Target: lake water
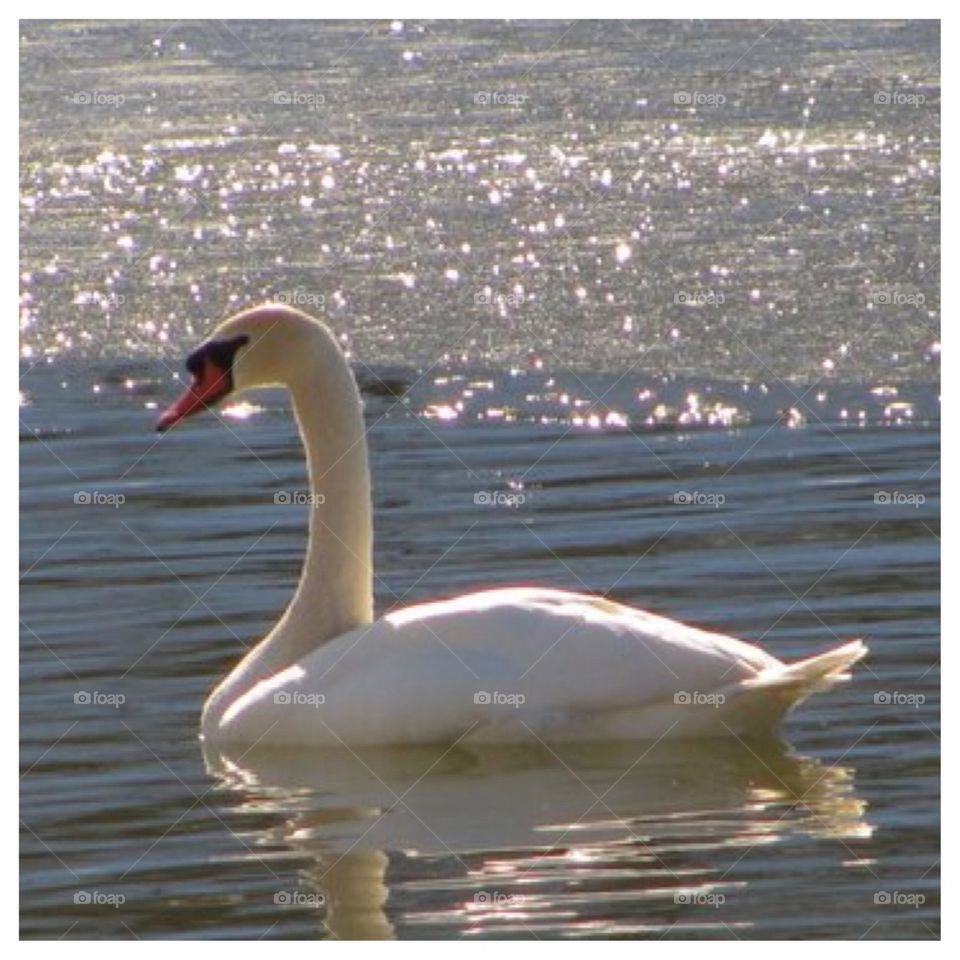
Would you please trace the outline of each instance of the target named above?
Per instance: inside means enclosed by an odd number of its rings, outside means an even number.
[[[937,23],[651,22],[617,23],[23,23],[21,27],[21,936],[29,938],[939,938],[939,29]],[[304,549],[306,507],[274,502],[305,487],[302,454],[284,394],[269,392],[161,436],[152,431],[158,410],[175,395],[184,356],[222,316],[268,297],[294,303],[332,323],[364,384],[374,487],[378,610],[497,584],[528,582],[593,592],[753,640],[787,660],[860,636],[871,646],[852,683],[807,702],[769,742],[592,744],[575,748],[206,754],[196,732],[209,687],[274,623],[291,595]]]

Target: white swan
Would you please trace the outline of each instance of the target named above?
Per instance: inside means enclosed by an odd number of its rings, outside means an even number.
[[[812,692],[847,677],[847,669],[867,652],[859,640],[789,666],[744,641],[694,628],[599,597],[533,587],[494,589],[404,608],[374,622],[372,592],[372,517],[367,453],[360,396],[351,371],[333,335],[323,323],[287,306],[265,305],[229,318],[186,361],[194,383],[159,419],[159,431],[236,391],[281,384],[289,389],[305,448],[316,505],[310,511],[308,552],[296,593],[279,622],[213,691],[202,710],[202,735],[213,742],[330,746],[470,741],[637,739],[769,732],[786,712]]]

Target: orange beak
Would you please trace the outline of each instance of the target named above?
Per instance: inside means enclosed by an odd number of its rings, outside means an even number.
[[[164,432],[182,420],[197,412],[214,404],[229,392],[232,387],[230,372],[217,366],[209,357],[204,357],[199,372],[195,374],[193,382],[169,408],[159,418],[156,428],[159,432]]]

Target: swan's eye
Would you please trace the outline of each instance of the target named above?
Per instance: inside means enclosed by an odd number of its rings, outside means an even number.
[[[207,342],[189,355],[185,364],[188,372],[197,377],[203,369],[205,361],[210,361],[220,370],[225,372],[230,371],[236,353],[239,348],[249,343],[249,337],[244,334],[227,340],[216,340]]]
[[[225,371],[231,369],[237,349],[249,343],[249,337],[245,335],[240,335],[229,340],[213,341],[207,345],[207,356],[220,369]]]

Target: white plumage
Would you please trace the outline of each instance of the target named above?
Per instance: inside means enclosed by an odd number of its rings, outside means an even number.
[[[753,645],[597,597],[535,587],[495,589],[401,609],[372,622],[372,526],[366,446],[360,400],[352,375],[335,339],[323,324],[291,308],[267,305],[226,320],[194,358],[197,381],[160,421],[164,429],[209,401],[225,383],[237,390],[280,384],[289,388],[307,454],[313,493],[308,552],[297,593],[279,622],[214,691],[203,708],[202,733],[213,742],[323,746],[463,742],[569,741],[768,734],[785,713],[811,693],[846,678],[848,669],[867,649],[857,640],[789,666]]]

